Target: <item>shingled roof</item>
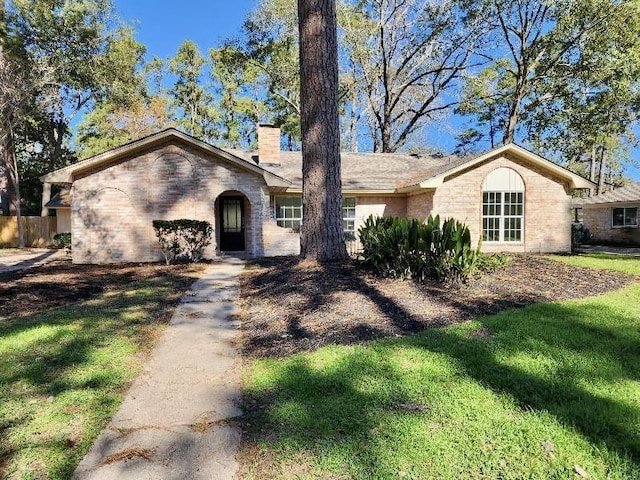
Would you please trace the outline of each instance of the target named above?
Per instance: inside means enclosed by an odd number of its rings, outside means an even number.
[[[593,183],[546,159],[515,144],[508,144],[489,151],[471,156],[394,154],[386,153],[341,153],[342,185],[344,191],[352,193],[360,192],[372,194],[406,193],[417,190],[438,188],[450,176],[501,155],[514,155],[534,166],[541,168],[569,183],[570,188],[593,188]],[[299,193],[302,188],[302,152],[281,151],[273,160],[259,162],[257,152],[221,149],[174,129],[167,129],[94,156],[80,162],[55,171],[41,177],[42,182],[69,186],[79,174],[89,174],[128,159],[137,154],[167,143],[177,142],[189,145],[247,171],[263,176],[268,186],[274,191]],[[50,208],[57,208],[51,203]]]
[[[576,205],[588,205],[612,203],[637,202],[640,203],[640,183],[635,182],[625,187],[615,189],[605,193],[576,201]]]
[[[469,156],[441,155],[417,155],[382,153],[355,153],[341,152],[342,190],[351,191],[361,190],[387,192],[405,192],[419,188],[436,188],[447,175],[499,155],[511,153],[516,154],[569,181],[573,188],[593,188],[592,183],[562,167],[515,144],[511,144]],[[292,183],[290,189],[298,190],[302,189],[302,152],[281,151],[277,162],[270,163],[260,162],[259,166],[272,173],[287,179]],[[229,150],[233,155],[258,163],[258,152],[245,152],[238,150]]]
[[[396,154],[376,153],[356,153],[342,152],[341,157],[342,183],[343,189],[352,190],[373,190],[388,191],[416,184],[425,179],[431,177],[467,161],[469,159],[453,156],[439,156]],[[292,182],[292,188],[302,188],[302,152],[281,151],[279,163],[260,163],[261,167]],[[254,161],[257,157],[256,152],[245,152],[232,150],[232,154]]]
[[[63,188],[62,190],[52,197],[50,201],[45,204],[45,207],[50,208],[69,208],[71,205],[71,194],[69,188]]]

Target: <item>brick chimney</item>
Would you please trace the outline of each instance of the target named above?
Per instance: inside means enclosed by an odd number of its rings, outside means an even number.
[[[281,133],[280,128],[276,128],[271,124],[259,124],[257,133],[258,141],[258,163],[269,163],[280,164],[280,147]]]

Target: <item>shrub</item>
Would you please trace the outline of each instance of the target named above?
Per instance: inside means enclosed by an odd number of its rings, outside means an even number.
[[[202,258],[204,248],[211,243],[213,229],[210,222],[185,219],[177,220],[153,220],[153,227],[164,255],[167,265],[174,263],[179,259],[184,258],[191,262],[199,262]]]
[[[472,248],[470,232],[467,226],[452,218],[446,219],[441,223],[439,216],[430,216],[426,223],[418,220],[393,217],[382,218],[370,216],[359,230],[362,252],[365,262],[379,274],[395,278],[411,278],[421,282],[429,278],[444,282],[455,281],[467,281],[473,270],[478,254],[479,248]]]
[[[54,243],[57,248],[64,248],[67,254],[70,254],[71,250],[71,232],[64,232],[54,235],[53,239]]]
[[[492,273],[499,269],[508,265],[511,261],[512,257],[501,253],[497,253],[487,254],[479,253],[477,258],[476,263],[475,269],[479,276],[483,273]]]
[[[574,253],[580,245],[586,242],[591,239],[591,233],[589,229],[585,228],[583,224],[578,222],[574,222],[571,226],[571,249]]]

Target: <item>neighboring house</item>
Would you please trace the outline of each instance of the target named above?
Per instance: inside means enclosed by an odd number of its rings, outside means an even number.
[[[251,257],[295,254],[299,252],[299,228],[302,221],[302,203],[301,152],[280,152],[280,130],[262,124],[258,131],[258,153],[225,151],[173,129],[160,132],[43,176],[45,207],[57,210],[60,221],[59,231],[71,229],[74,263],[140,262],[161,260],[162,255],[152,228],[152,220],[187,218],[210,221],[214,226],[215,240],[205,252],[207,258],[233,251]],[[394,154],[342,153],[343,205],[343,224],[346,232],[353,234],[369,215],[414,217],[424,220],[431,214],[457,218],[470,226],[474,243],[483,238],[483,251],[547,252],[570,251],[571,196],[572,190],[594,187],[591,182],[521,147],[511,144],[474,157],[430,156]],[[51,185],[61,186],[64,192],[50,200]]]
[[[589,229],[594,240],[633,245],[640,245],[640,232],[638,220],[638,211],[640,207],[640,183],[633,184],[591,197],[578,200],[574,203],[577,207],[582,208],[582,224]]]

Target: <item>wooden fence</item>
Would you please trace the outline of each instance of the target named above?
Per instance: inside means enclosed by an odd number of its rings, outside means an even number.
[[[22,217],[22,223],[24,227],[24,236],[25,246],[30,247],[45,247],[51,245],[53,241],[53,237],[56,233],[56,217]],[[17,247],[18,243],[18,228],[17,217],[13,216],[0,216],[0,246],[5,247]]]

